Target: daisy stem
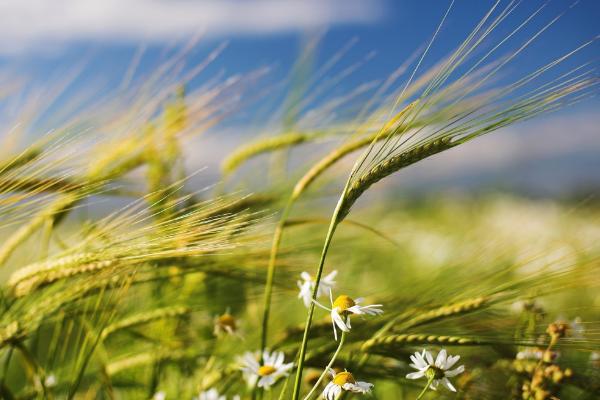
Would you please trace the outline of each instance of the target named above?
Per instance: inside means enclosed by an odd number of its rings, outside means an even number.
[[[267,345],[268,329],[272,292],[276,263],[276,259],[281,241],[282,236],[285,223],[291,210],[294,200],[293,196],[291,196],[282,212],[281,216],[276,227],[271,248],[268,267],[267,277],[264,294],[263,315],[261,337],[261,357]]]
[[[304,397],[304,400],[309,400],[317,389],[330,369],[334,363],[345,341],[346,336],[346,332],[342,330],[342,332],[339,344],[337,348],[330,361],[309,393]]]
[[[286,393],[290,378],[290,376],[288,376],[285,381],[280,393],[278,400],[284,400],[284,397]]]
[[[340,198],[333,213],[325,240],[322,251],[315,279],[315,284],[312,295],[312,300],[316,301],[317,295],[325,261],[327,253],[337,226],[340,221],[340,213],[345,201],[345,194],[347,191],[351,180],[348,180],[344,189],[343,194]],[[311,325],[315,306],[314,302],[311,302],[308,312],[304,330],[303,337],[298,358],[298,365],[296,373],[292,400],[299,400],[301,382],[307,346],[309,332]]]
[[[432,384],[435,377],[436,376],[431,376],[428,380],[427,384],[421,392],[416,399],[416,400],[420,400],[424,395],[431,385]]]

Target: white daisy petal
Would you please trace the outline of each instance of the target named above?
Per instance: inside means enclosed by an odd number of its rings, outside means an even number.
[[[441,381],[442,384],[451,391],[456,392],[456,389],[446,377],[444,377]]]
[[[424,360],[423,355],[417,352],[412,357],[411,355],[411,359],[418,367],[418,369],[427,368],[428,365],[426,361]]]
[[[359,388],[365,392],[365,393],[371,390],[371,389],[375,386],[371,383],[359,381],[355,383]]]
[[[457,368],[453,370],[445,372],[445,376],[449,377],[453,377],[458,375],[464,372],[465,368],[462,365]]]
[[[452,368],[455,364],[460,358],[459,354],[455,356],[450,356],[448,357],[444,367],[444,369],[448,369]]]
[[[348,327],[345,324],[341,317],[335,309],[331,314],[333,319],[336,324],[342,331],[347,332],[349,331]]]
[[[410,373],[406,375],[406,378],[411,379],[418,379],[424,376],[426,376],[425,375],[424,371],[420,371],[416,372]]]
[[[336,270],[335,270],[331,272],[323,279],[330,282],[334,280],[337,275],[338,271]]]
[[[434,361],[433,357],[431,353],[425,350],[423,350],[423,352],[428,364],[430,365],[434,365]]]
[[[436,359],[435,362],[435,366],[437,366],[439,368],[445,368],[447,353],[445,349],[442,349],[438,354]]]

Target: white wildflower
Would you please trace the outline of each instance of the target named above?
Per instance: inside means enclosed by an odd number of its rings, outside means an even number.
[[[334,336],[337,341],[337,334],[336,325],[344,332],[349,332],[351,328],[350,315],[354,314],[359,315],[377,315],[383,313],[381,309],[382,305],[380,304],[361,306],[363,298],[359,298],[353,299],[346,295],[339,295],[334,302],[333,298],[330,290],[330,301],[333,307],[329,308],[324,306],[317,302],[314,302],[322,308],[330,312],[332,320]]]
[[[260,352],[246,352],[240,360],[243,365],[242,369],[249,385],[254,386],[256,383],[258,387],[262,387],[266,389],[275,384],[278,379],[289,374],[289,370],[293,367],[293,363],[284,363],[284,356],[283,352],[277,352],[270,353],[266,349],[263,353],[262,364],[260,361]]]
[[[342,372],[336,374],[334,370],[330,368],[328,372],[332,375],[332,379],[326,386],[322,394],[322,398],[329,400],[334,400],[338,398],[343,391],[348,391],[356,393],[367,393],[371,391],[373,384],[366,382],[356,381],[351,373],[346,371]]]
[[[238,322],[237,322],[236,318],[231,315],[229,309],[223,314],[215,317],[214,322],[214,330],[213,332],[215,336],[220,336],[224,334],[228,334],[242,338],[241,334],[239,332]]]
[[[166,398],[166,393],[163,391],[158,391],[153,395],[152,400],[165,400]]]
[[[227,397],[224,395],[220,395],[218,391],[213,388],[206,391],[201,392],[200,395],[196,398],[193,399],[195,400],[227,400]],[[236,395],[232,397],[232,400],[240,400],[240,396]]]
[[[426,377],[432,381],[430,386],[432,390],[436,390],[440,383],[451,391],[456,392],[455,388],[451,383],[448,378],[456,376],[465,370],[463,364],[456,369],[450,370],[460,358],[460,356],[448,356],[446,350],[442,349],[438,354],[435,363],[431,353],[424,349],[422,353],[417,352],[410,356],[412,363],[409,365],[419,371],[410,373],[405,376],[409,379],[418,379],[422,377]]]
[[[309,307],[311,303],[313,293],[315,286],[315,282],[311,275],[306,272],[302,272],[301,275],[302,280],[297,281],[298,286],[300,290],[298,297],[302,299],[305,306]],[[335,285],[335,278],[337,274],[336,269],[320,280],[319,286],[317,290],[316,298],[326,295],[332,290]]]
[[[45,378],[44,382],[44,386],[48,388],[50,388],[56,386],[57,382],[57,380],[54,374],[50,374]]]

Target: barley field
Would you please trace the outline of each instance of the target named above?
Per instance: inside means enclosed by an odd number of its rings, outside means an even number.
[[[236,74],[210,69],[226,52],[226,44],[215,45],[199,59],[193,57],[196,39],[177,46],[145,74],[136,73],[143,61],[141,52],[125,63],[119,86],[102,86],[102,80],[68,70],[61,79],[25,84],[12,73],[0,74],[0,140],[0,397],[4,399],[183,399],[209,400],[412,399],[597,399],[600,392],[600,202],[592,189],[556,197],[531,195],[492,184],[478,191],[463,191],[425,182],[418,192],[403,179],[434,167],[444,170],[448,157],[491,135],[503,135],[507,129],[582,105],[598,104],[597,36],[574,43],[526,69],[514,67],[514,59],[544,38],[546,31],[561,23],[562,14],[545,13],[545,2],[523,15],[518,1],[491,2],[484,15],[472,15],[467,33],[451,47],[441,38],[456,12],[453,4],[431,3],[439,11],[425,42],[399,64],[394,72],[363,83],[342,84],[365,60],[356,58],[345,68],[337,64],[350,57],[345,46],[318,58],[319,39],[308,41],[283,80],[272,79],[272,70],[263,67]]]

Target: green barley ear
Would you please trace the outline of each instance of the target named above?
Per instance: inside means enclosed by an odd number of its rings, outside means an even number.
[[[367,340],[361,347],[361,351],[386,355],[391,350],[406,346],[425,345],[454,345],[473,346],[485,344],[485,342],[477,339],[455,336],[438,335],[416,334],[402,334],[398,335],[392,335],[374,339]]]
[[[257,140],[242,147],[236,150],[223,161],[221,169],[225,176],[231,174],[242,164],[248,160],[261,154],[291,147],[291,146],[311,141],[323,134],[319,132],[310,133],[290,132],[271,137]]]
[[[505,99],[506,94],[515,90],[523,84],[522,80],[509,87],[500,94],[491,94],[480,99],[483,103],[472,105],[464,110],[457,112],[441,126],[432,126],[427,129],[407,129],[401,135],[393,136],[382,131],[386,136],[384,143],[379,148],[375,140],[356,164],[341,199],[337,221],[343,220],[359,197],[375,183],[400,170],[424,159],[506,126],[570,104],[592,94],[598,80],[584,76],[571,81],[568,77],[552,83],[548,90],[545,85],[515,99]],[[540,72],[536,71],[523,80],[527,82]],[[467,86],[465,90],[466,95],[476,89]],[[416,115],[423,110],[419,108],[413,111]],[[406,118],[416,118],[415,114]],[[421,102],[427,104],[427,98]]]
[[[410,150],[391,157],[377,165],[354,180],[344,195],[343,205],[340,210],[338,218],[341,222],[349,212],[352,206],[362,194],[374,184],[389,175],[399,170],[431,156],[449,149],[457,144],[452,143],[450,138],[440,138],[423,145],[414,148]]]
[[[191,312],[190,308],[185,306],[171,306],[169,307],[159,308],[123,318],[108,325],[103,329],[102,334],[103,339],[105,339],[109,336],[119,331],[133,327],[146,324],[158,320],[176,318],[183,316]]]

